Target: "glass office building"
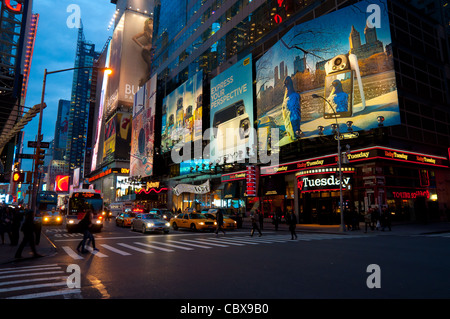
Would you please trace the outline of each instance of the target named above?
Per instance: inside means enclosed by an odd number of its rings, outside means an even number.
[[[339,119],[341,131],[347,134],[342,146],[348,145],[344,178],[350,184],[343,189],[345,205],[361,214],[371,207],[389,206],[396,211],[399,219],[413,219],[438,218],[450,203],[450,198],[445,189],[449,187],[448,153],[450,142],[449,78],[444,69],[449,66],[449,54],[446,6],[438,1],[431,1],[443,15],[423,14],[414,1],[275,1],[249,0],[227,1],[159,1],[154,8],[154,53],[152,73],[158,75],[156,133],[177,125],[178,114],[171,119],[165,117],[169,108],[165,103],[169,96],[201,70],[203,74],[203,132],[211,126],[211,107],[213,79],[233,68],[250,55],[253,67],[254,128],[258,129],[271,108],[263,99],[282,97],[283,81],[288,77],[293,79],[301,96],[301,129],[289,134],[287,125],[284,129],[292,140],[285,136],[279,152],[279,164],[267,167],[260,164],[258,197],[247,196],[246,164],[219,165],[210,169],[208,162],[173,163],[170,152],[163,153],[154,162],[162,168],[149,180],[157,180],[169,186],[168,208],[202,208],[212,206],[226,206],[246,212],[259,205],[266,217],[280,208],[283,213],[290,208],[297,213],[301,223],[337,223],[340,214],[339,187],[313,187],[335,181],[337,161],[336,142],[329,126],[315,125],[312,129],[307,125],[319,120],[326,112],[314,107],[319,99],[312,99],[311,92],[323,96],[323,84],[332,52],[318,41],[316,47],[306,41],[311,34],[317,39],[325,39],[328,34],[340,32],[336,46],[346,47],[343,53],[357,55],[363,84],[353,93],[354,113],[370,114],[365,123],[356,123],[357,117]],[[365,8],[374,2],[384,18],[381,28],[364,25],[374,11]],[[173,194],[169,189],[186,184],[202,186],[208,181],[208,192],[188,192]],[[288,62],[294,65],[288,67],[287,60],[274,64],[283,47],[297,52]],[[361,15],[363,24],[346,20],[337,18],[344,13]],[[371,112],[378,96],[391,99],[375,112]],[[263,69],[273,63],[265,74],[272,82],[258,82]],[[389,80],[380,80],[377,74],[389,74]],[[269,125],[282,126],[279,121],[267,121]],[[394,115],[384,112],[395,105]],[[337,32],[336,27],[344,22],[348,24]],[[155,142],[155,154],[162,152]],[[301,138],[294,138],[292,134],[303,134]],[[371,84],[364,83],[364,79],[372,79]],[[322,175],[317,183],[314,175]],[[298,41],[292,41],[295,31]]]

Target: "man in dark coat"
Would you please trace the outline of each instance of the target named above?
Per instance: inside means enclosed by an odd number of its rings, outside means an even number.
[[[25,217],[21,230],[23,233],[23,239],[20,245],[19,246],[15,256],[16,259],[22,258],[22,252],[25,246],[29,243],[34,257],[41,257],[41,255],[37,253],[35,245],[35,233],[34,216],[34,212],[31,210],[27,210],[25,213]]]

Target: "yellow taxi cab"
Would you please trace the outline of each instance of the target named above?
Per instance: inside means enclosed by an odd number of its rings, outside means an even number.
[[[131,227],[132,221],[135,217],[136,214],[132,212],[123,212],[125,213],[120,213],[116,218],[116,226],[127,227]]]
[[[237,227],[237,223],[235,220],[231,219],[229,215],[223,213],[223,228],[229,230],[238,228]],[[217,220],[217,209],[210,209],[208,212],[204,213],[205,216],[212,219]]]
[[[215,231],[217,223],[216,224],[215,220],[207,217],[203,214],[197,213],[192,213],[186,212],[188,213],[181,213],[170,219],[170,224],[174,230],[181,228],[186,228],[190,229],[194,231],[199,230],[208,230]]]

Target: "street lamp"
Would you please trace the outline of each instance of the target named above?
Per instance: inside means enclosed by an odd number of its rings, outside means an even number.
[[[36,215],[36,203],[38,186],[37,182],[38,176],[39,158],[41,142],[44,136],[41,136],[42,120],[43,111],[44,105],[44,99],[46,83],[46,79],[47,75],[51,74],[58,73],[80,69],[95,69],[105,72],[105,74],[109,75],[112,73],[112,69],[105,67],[85,66],[87,67],[76,67],[58,70],[48,72],[46,68],[44,71],[43,85],[42,87],[41,102],[39,108],[39,115],[38,132],[36,144],[34,161],[33,174],[33,179],[32,200],[31,207]]]
[[[339,175],[340,183],[339,181],[340,195],[340,219],[341,223],[340,225],[340,229],[341,233],[346,231],[345,227],[344,218],[343,201],[342,174],[341,153],[340,138],[341,140],[340,129],[337,119],[337,114],[331,103],[323,97],[319,95],[315,94],[311,94],[313,98],[320,98],[324,100],[330,106],[333,111],[335,115],[336,124],[335,127],[336,128],[338,147],[337,145],[338,151],[338,163]]]

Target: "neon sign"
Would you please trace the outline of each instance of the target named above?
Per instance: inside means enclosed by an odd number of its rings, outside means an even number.
[[[11,11],[15,13],[21,13],[22,9],[22,4],[18,2],[16,5],[16,7],[13,7],[11,4],[11,0],[5,0],[5,4],[7,8]]]
[[[394,198],[407,199],[414,199],[418,197],[424,197],[428,199],[430,198],[430,195],[428,190],[423,191],[419,190],[418,190],[414,192],[392,192]]]
[[[274,19],[277,24],[279,24],[283,21],[282,17],[278,14],[275,14]],[[281,8],[283,6],[284,0],[277,0],[278,9],[279,8]],[[287,9],[286,5],[285,8]]]

